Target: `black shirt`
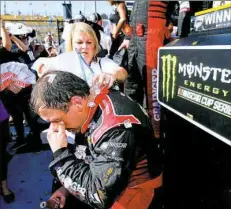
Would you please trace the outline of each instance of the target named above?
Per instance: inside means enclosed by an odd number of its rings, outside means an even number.
[[[12,54],[14,54],[14,57],[17,57],[17,60],[15,61],[29,65],[35,61],[34,53],[30,49],[25,52],[24,52],[20,49],[17,47],[18,48],[11,49]]]
[[[7,49],[3,47],[4,48],[0,48],[0,64],[1,64],[14,61],[17,62],[19,61],[18,58],[20,55],[17,53],[12,52],[7,50]]]
[[[0,64],[1,64],[14,61],[14,62],[18,62],[26,64],[30,64],[34,59],[33,52],[31,51],[24,52],[21,50],[17,48],[18,49],[13,49],[12,51],[8,51],[7,49],[3,47],[4,48],[0,48]]]

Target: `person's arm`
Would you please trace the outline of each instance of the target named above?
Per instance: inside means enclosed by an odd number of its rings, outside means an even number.
[[[8,32],[5,27],[5,21],[3,20],[1,20],[1,27],[2,43],[3,47],[8,51],[10,51],[12,46],[11,40]]]
[[[128,74],[126,70],[122,67],[119,67],[115,69],[114,74],[117,82],[118,81],[120,83],[124,83],[127,78]]]
[[[120,32],[125,23],[127,19],[126,8],[125,3],[119,3],[117,10],[119,14],[120,17],[119,21],[116,26],[115,30],[112,35],[114,39],[115,38],[116,38]]]
[[[121,127],[121,128],[114,129],[109,131],[101,137],[95,146],[94,149],[97,153],[94,159],[89,164],[82,160],[77,159],[75,155],[67,148],[61,148],[54,153],[54,160],[49,166],[52,172],[57,174],[58,177],[65,188],[74,196],[80,200],[95,208],[110,208],[110,207],[125,188],[127,185],[133,169],[136,163],[135,156],[134,156],[136,147],[135,142],[135,136],[133,128],[127,129]],[[105,146],[110,142],[114,144],[120,144],[121,148],[116,148],[112,146]]]
[[[94,75],[92,81],[92,85],[99,85],[99,86],[103,85],[109,87],[107,88],[111,88],[114,84],[116,80],[119,83],[124,83],[127,78],[128,74],[126,70],[122,67],[121,67],[116,63],[112,60],[108,58],[105,57],[101,59],[100,58],[99,63],[102,73]],[[94,71],[94,67],[92,65],[93,69]]]
[[[126,70],[122,67],[121,67],[116,63],[112,60],[108,58],[102,58],[101,60],[102,72],[105,73],[113,74],[115,77],[116,81],[121,83],[125,82],[125,81],[127,78],[128,74]]]
[[[11,39],[17,46],[21,51],[26,52],[28,48],[27,47],[21,40],[16,37],[17,36],[12,35],[11,38]]]
[[[33,64],[31,68],[32,69],[36,71],[38,76],[39,77],[40,77],[45,73],[49,71],[51,71],[55,69],[60,69],[57,67],[59,67],[56,61],[56,57],[41,57],[37,59]]]

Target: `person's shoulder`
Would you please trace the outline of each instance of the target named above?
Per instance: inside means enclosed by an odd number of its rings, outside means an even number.
[[[76,52],[74,51],[70,52],[65,52],[59,55],[58,54],[59,59],[63,59],[68,58],[68,60],[71,60],[72,58],[76,58]]]
[[[110,90],[109,96],[114,110],[117,115],[134,115],[140,122],[140,124],[144,123],[143,124],[145,127],[149,122],[148,115],[145,109],[140,105],[129,97],[128,97],[123,93],[119,91],[115,90]]]
[[[76,55],[76,52],[74,51],[70,51],[72,52],[67,52],[63,53],[63,57],[64,55],[68,56],[72,56]],[[61,55],[60,54],[60,56],[61,56]]]
[[[121,3],[118,3],[117,7],[117,11],[118,13],[121,9],[122,10],[126,9],[126,6],[124,2],[119,2]]]
[[[113,60],[106,57],[104,57],[100,59],[99,64],[101,65],[103,72],[105,72],[109,73],[114,72],[115,68],[116,70],[118,66],[119,68],[119,65],[113,61]]]
[[[100,62],[105,64],[108,63],[115,63],[113,60],[107,57],[102,57],[104,58],[97,58],[101,61]]]
[[[1,48],[0,49],[0,64],[3,64],[5,62],[6,58],[6,54],[7,54],[10,52],[8,51],[3,47]]]
[[[5,47],[0,47],[0,53],[9,52]]]
[[[16,59],[13,53],[12,52],[7,50],[7,49],[3,47],[1,48],[0,49],[0,64],[6,63],[12,61],[16,61]]]

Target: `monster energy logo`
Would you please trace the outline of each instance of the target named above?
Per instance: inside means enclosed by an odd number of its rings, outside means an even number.
[[[171,95],[172,100],[175,96],[176,80],[176,70],[177,62],[178,60],[176,56],[173,56],[169,54],[170,55],[165,55],[161,57],[162,61],[162,70],[163,80],[162,84],[163,92],[163,97],[167,99],[165,100],[168,102]]]

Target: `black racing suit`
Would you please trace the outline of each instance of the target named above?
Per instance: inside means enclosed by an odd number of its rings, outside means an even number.
[[[76,144],[76,148],[75,153],[71,152],[68,148],[62,148],[54,153],[54,161],[50,163],[50,168],[53,173],[57,175],[60,181],[67,190],[73,195],[80,200],[95,208],[109,208],[120,194],[130,183],[134,185],[137,180],[148,176],[152,179],[160,174],[162,170],[162,161],[161,163],[162,150],[157,140],[153,140],[153,130],[149,119],[141,106],[134,102],[118,91],[112,91],[107,95],[102,96],[96,110],[91,119],[84,124],[86,130],[82,131],[85,135],[85,146]],[[149,161],[142,169],[143,173],[138,174],[135,181],[131,183],[131,173],[135,170],[137,163],[145,159]],[[78,138],[75,142],[78,143]]]
[[[151,118],[155,133],[155,137],[158,138],[160,137],[159,129],[160,113],[160,106],[157,100],[157,55],[159,47],[163,46],[165,38],[169,35],[167,28],[167,20],[171,15],[173,8],[172,4],[167,1],[157,1],[142,0],[138,1],[135,1],[131,15],[130,20],[130,24],[132,28],[132,34],[131,39],[129,44],[128,53],[129,60],[128,61],[128,78],[125,84],[125,93],[133,99],[141,104],[145,103],[145,107],[147,106],[148,111]]]

